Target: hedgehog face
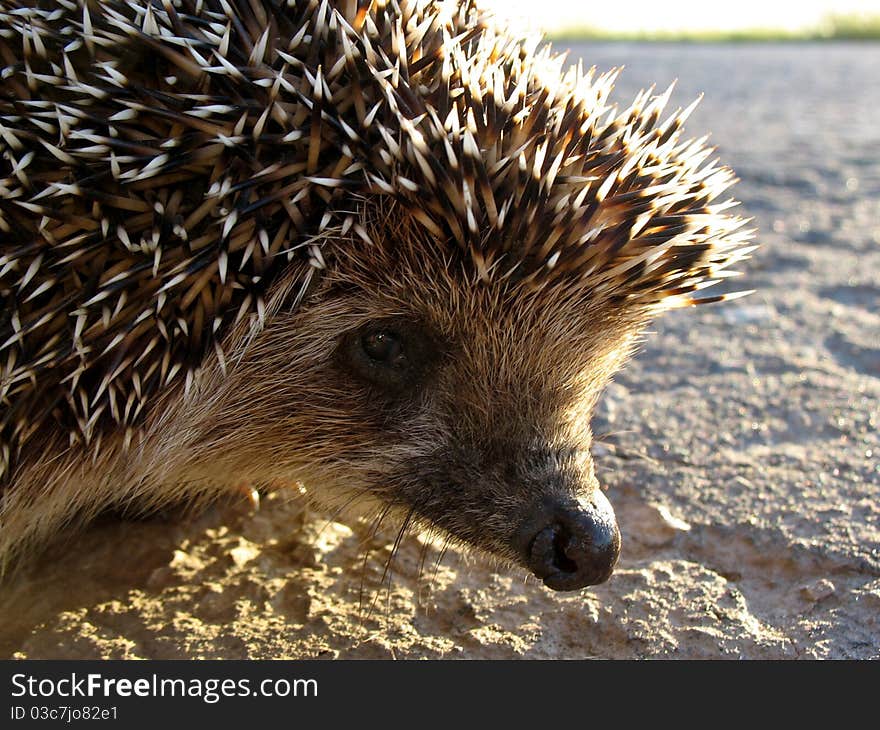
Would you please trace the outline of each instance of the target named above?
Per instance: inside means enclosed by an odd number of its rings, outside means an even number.
[[[581,338],[567,336],[561,326],[577,317],[573,310],[557,310],[552,317],[531,317],[537,302],[514,294],[497,302],[485,296],[480,312],[425,306],[409,315],[375,319],[343,336],[339,353],[343,371],[350,374],[354,392],[348,403],[355,418],[372,425],[380,468],[370,459],[375,486],[385,502],[402,505],[412,517],[440,527],[456,539],[525,565],[550,587],[565,590],[601,582],[609,576],[619,553],[619,537],[612,509],[597,486],[590,454],[589,414],[608,363]]]
[[[511,281],[479,282],[465,266],[436,246],[437,255],[426,255],[423,243],[417,255],[347,242],[326,272],[322,285],[293,312],[272,318],[230,378],[245,378],[249,386],[230,389],[240,400],[223,409],[248,431],[228,440],[216,416],[211,419],[212,432],[228,444],[255,440],[246,459],[265,458],[256,470],[275,479],[302,481],[326,505],[354,502],[360,509],[396,507],[407,522],[438,528],[454,539],[527,567],[553,589],[569,590],[607,580],[618,556],[619,536],[613,512],[593,473],[589,416],[606,380],[628,354],[635,327],[622,314],[595,307],[588,296],[562,287],[530,288]],[[269,453],[255,444],[275,444]]]
[[[572,589],[606,580],[617,559],[620,539],[612,510],[595,480],[590,453],[589,413],[606,378],[627,352],[626,333],[591,333],[589,302],[552,291],[530,292],[516,286],[483,284],[426,271],[422,261],[418,279],[428,286],[422,291],[389,291],[389,285],[346,293],[344,309],[361,309],[364,317],[340,336],[335,359],[338,387],[346,389],[345,412],[370,439],[364,463],[375,492],[383,502],[401,506],[412,518],[441,528],[456,539],[527,566],[551,588]]]

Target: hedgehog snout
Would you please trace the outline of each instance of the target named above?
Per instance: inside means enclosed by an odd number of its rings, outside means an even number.
[[[604,582],[609,578],[617,562],[620,550],[620,535],[613,509],[604,494],[597,490],[585,501],[578,501],[568,498],[547,497],[537,504],[521,525],[515,537],[515,545],[526,567],[548,587],[558,591],[569,591]]]

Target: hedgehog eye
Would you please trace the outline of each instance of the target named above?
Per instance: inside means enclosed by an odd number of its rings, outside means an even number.
[[[417,324],[395,320],[390,322],[374,322],[343,337],[339,351],[340,360],[347,370],[359,379],[390,393],[411,389],[423,379],[435,357],[436,351],[433,339]]]
[[[398,370],[404,369],[407,364],[407,357],[402,339],[398,334],[392,331],[369,331],[361,337],[361,345],[366,355],[372,360]]]

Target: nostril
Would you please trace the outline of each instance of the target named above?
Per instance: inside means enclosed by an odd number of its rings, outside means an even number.
[[[553,531],[552,554],[552,558],[553,566],[562,572],[569,573],[575,573],[578,569],[578,564],[568,556],[567,551],[569,549],[571,538],[564,526],[559,524],[549,528]]]
[[[573,590],[603,582],[610,576],[619,555],[620,537],[613,512],[608,501],[601,498],[586,506],[568,503],[562,506],[556,505],[551,512],[551,522],[539,528],[526,549],[526,562],[531,571],[549,587],[558,590]]]
[[[554,524],[543,529],[536,535],[530,549],[530,567],[537,576],[543,578],[558,572],[569,573],[577,572],[579,565],[567,555],[566,550],[570,540],[570,536],[561,524]]]
[[[568,556],[567,551],[570,541],[563,528],[557,528],[554,542],[554,563],[562,573],[575,573],[578,569],[578,564]]]

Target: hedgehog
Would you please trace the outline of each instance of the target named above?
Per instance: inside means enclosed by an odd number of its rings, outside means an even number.
[[[575,590],[607,580],[619,556],[620,534],[612,508],[594,473],[590,416],[605,385],[636,349],[649,322],[663,310],[730,298],[698,295],[750,254],[752,234],[725,193],[736,179],[702,139],[683,138],[682,125],[694,106],[665,113],[671,92],[642,91],[624,111],[609,100],[617,71],[584,70],[535,36],[518,32],[471,0],[19,0],[0,3],[0,486],[0,561],[8,566],[33,553],[61,531],[109,510],[144,513],[178,503],[200,505],[247,490],[297,489],[322,508],[344,511],[353,520],[379,511],[530,572],[552,590]]]

